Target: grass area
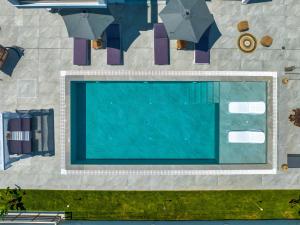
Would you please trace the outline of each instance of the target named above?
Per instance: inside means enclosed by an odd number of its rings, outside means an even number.
[[[127,191],[90,191],[34,190],[26,190],[26,195],[24,198],[24,203],[27,210],[56,211],[65,211],[72,212],[73,219],[106,220],[209,220],[232,219],[300,219],[298,207],[291,208],[289,202],[292,198],[299,198],[300,190],[283,190],[261,191]]]

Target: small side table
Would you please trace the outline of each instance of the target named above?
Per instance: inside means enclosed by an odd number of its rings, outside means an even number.
[[[238,23],[237,28],[239,32],[244,32],[249,30],[249,25],[248,21],[242,21]]]
[[[97,40],[92,40],[92,48],[96,50],[99,49],[103,48],[103,43],[101,39],[95,39]]]
[[[182,50],[186,48],[186,41],[182,40],[177,40],[176,43],[176,49],[178,50]]]
[[[267,35],[263,37],[260,42],[262,46],[263,45],[265,47],[270,47],[271,46],[273,42],[273,38]]]
[[[245,33],[241,35],[240,36],[238,40],[238,43],[237,43],[240,50],[246,53],[250,53],[254,51],[255,50],[257,45],[257,41],[255,37],[251,34],[249,33]]]

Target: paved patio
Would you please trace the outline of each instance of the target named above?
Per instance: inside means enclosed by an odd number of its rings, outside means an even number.
[[[171,66],[153,66],[153,33],[150,22],[155,22],[155,9],[141,5],[120,6],[114,7],[116,11],[123,12],[118,19],[125,21],[123,25],[124,46],[129,47],[124,56],[124,66],[106,66],[106,50],[92,51],[92,65],[88,67],[72,66],[72,39],[68,38],[62,19],[58,15],[52,14],[43,9],[27,10],[16,9],[5,0],[0,0],[0,43],[5,46],[11,46],[15,45],[25,48],[25,55],[20,61],[11,78],[0,72],[0,111],[13,111],[17,109],[28,109],[55,108],[55,120],[56,152],[54,157],[45,157],[39,156],[26,158],[13,163],[12,167],[0,173],[0,187],[17,184],[25,188],[62,189],[178,189],[249,189],[300,188],[300,170],[290,169],[286,174],[279,170],[277,175],[185,176],[136,176],[60,175],[60,162],[59,123],[59,84],[59,70],[116,70],[125,69],[132,70],[136,69],[153,70],[236,70],[259,71],[277,71],[280,76],[284,76],[284,66],[299,66],[300,57],[300,0],[278,0],[257,4],[243,5],[238,1],[211,0],[208,4],[223,35],[211,51],[211,65],[193,65],[193,51],[176,51],[174,42],[171,42]],[[300,153],[300,147],[299,128],[293,126],[288,120],[288,116],[292,108],[299,107],[300,97],[300,88],[299,73],[286,75],[292,80],[286,85],[280,84],[282,79],[278,78],[279,100],[278,166],[286,162],[286,153]],[[269,34],[275,39],[271,48],[263,48],[260,44],[254,53],[246,54],[239,51],[236,44],[239,33],[236,28],[237,21],[248,19],[250,26],[250,32],[259,39],[264,35]],[[159,1],[158,11],[165,5]]]

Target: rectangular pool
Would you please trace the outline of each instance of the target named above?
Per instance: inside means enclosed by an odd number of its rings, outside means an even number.
[[[71,81],[71,164],[207,164],[217,164],[219,159],[219,82],[117,82]]]

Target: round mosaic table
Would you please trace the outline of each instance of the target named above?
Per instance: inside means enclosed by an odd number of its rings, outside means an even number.
[[[254,51],[255,50],[257,45],[257,41],[255,37],[251,34],[249,33],[245,33],[241,35],[240,36],[238,40],[238,46],[240,50],[246,53],[250,53]]]

